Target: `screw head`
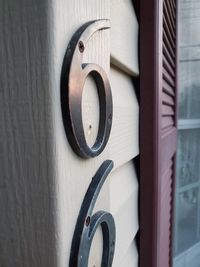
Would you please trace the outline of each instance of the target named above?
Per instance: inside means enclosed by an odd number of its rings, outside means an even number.
[[[88,227],[90,223],[91,218],[89,217],[91,216],[87,216],[86,220],[85,221],[85,225]]]
[[[79,43],[79,50],[82,54],[84,52],[85,46],[84,48],[84,44],[81,40]]]

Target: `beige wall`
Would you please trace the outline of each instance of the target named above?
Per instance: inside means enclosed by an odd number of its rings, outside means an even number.
[[[0,13],[4,23],[0,23],[4,37],[0,44],[1,51],[0,58],[4,65],[1,91],[2,95],[0,99],[2,112],[0,116],[3,127],[0,133],[0,139],[3,150],[3,159],[0,163],[3,176],[0,198],[0,210],[3,215],[0,225],[3,230],[0,246],[4,248],[0,253],[0,261],[6,266],[35,266],[39,267],[54,266],[65,267],[68,263],[72,237],[80,207],[85,193],[92,177],[104,160],[109,159],[114,160],[114,168],[102,189],[94,210],[105,210],[111,212],[115,218],[117,239],[113,266],[137,266],[138,254],[134,239],[138,229],[138,184],[133,160],[139,153],[138,137],[139,107],[134,88],[131,78],[138,75],[138,25],[133,8],[130,1],[87,0],[25,1],[19,0],[13,1],[9,0],[2,5]],[[109,141],[104,151],[96,158],[84,160],[75,155],[69,144],[64,130],[60,102],[60,77],[63,60],[66,49],[72,35],[82,24],[90,20],[105,19],[111,19],[111,29],[96,33],[90,40],[86,46],[84,54],[84,62],[93,62],[101,65],[106,71],[110,78],[113,101],[113,124]],[[88,78],[85,84],[82,103],[83,121],[86,138],[89,144],[94,142],[98,127],[99,107],[97,94],[93,80]],[[100,252],[102,248],[102,239],[100,228],[95,237],[92,247],[89,266],[100,266]]]

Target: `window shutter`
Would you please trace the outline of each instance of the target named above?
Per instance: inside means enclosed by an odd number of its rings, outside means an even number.
[[[140,213],[140,266],[157,267],[167,267],[171,266],[172,238],[172,218],[173,196],[173,184],[175,172],[175,160],[177,133],[176,120],[177,107],[176,106],[176,69],[177,61],[176,45],[177,37],[176,0],[153,0],[149,1],[141,0],[140,5],[140,88],[140,121],[140,148],[141,154]]]

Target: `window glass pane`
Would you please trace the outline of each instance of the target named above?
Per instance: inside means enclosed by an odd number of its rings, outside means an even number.
[[[178,206],[177,213],[178,211],[177,232],[178,238],[176,246],[177,246],[176,253],[177,254],[178,254],[184,251],[189,248],[195,243],[200,240],[199,239],[199,235],[197,227],[196,228],[198,221],[198,198],[199,190],[197,187],[191,188],[193,189],[183,188],[178,195],[178,200],[177,198],[178,204],[177,202]]]
[[[180,89],[181,87],[179,98],[179,112],[180,118],[186,119],[189,118],[199,118],[200,110],[200,76],[199,72],[200,68],[200,62],[182,62],[182,64],[180,64],[180,76],[184,78],[180,81]]]
[[[178,145],[176,165],[176,178],[174,234],[174,267],[200,267],[200,1],[194,0],[179,0],[179,52],[178,95],[179,93],[178,102]]]
[[[179,3],[179,30],[180,28],[179,37],[179,56],[180,60],[179,69],[179,118],[200,118],[200,1],[192,0],[180,0]]]
[[[189,129],[187,130],[179,130],[178,141],[177,162],[177,171],[176,178],[178,186],[179,187],[181,187],[199,182],[200,170],[200,160],[196,160],[200,158],[200,130],[198,129]]]
[[[178,138],[177,164],[176,181],[176,223],[175,256],[186,250],[195,244],[200,240],[199,230],[200,218],[200,193],[199,195],[200,187],[200,161],[196,160],[200,155],[200,142],[197,140],[200,140],[200,129],[190,129],[186,130],[180,130]]]

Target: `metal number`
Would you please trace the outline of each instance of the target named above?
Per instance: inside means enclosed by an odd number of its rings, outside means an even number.
[[[95,20],[97,21],[92,21],[85,24],[74,34],[68,46],[64,60],[63,65],[61,79],[61,102],[63,118],[67,136],[70,143],[74,151],[80,156],[84,158],[94,157],[100,154],[106,146],[111,130],[113,112],[112,103],[112,97],[110,85],[106,72],[102,67],[94,63],[84,63],[82,62],[85,46],[87,42],[94,33],[98,31],[110,28],[110,24],[109,20]],[[96,84],[99,98],[100,108],[100,117],[98,133],[96,140],[93,146],[89,147],[86,141],[83,127],[81,105],[82,94],[85,81],[88,75],[92,76]]]
[[[88,263],[89,253],[93,237],[98,227],[100,224],[102,229],[103,235],[103,253],[102,258],[101,267],[108,267],[112,266],[112,264],[115,246],[115,225],[113,217],[110,213],[103,211],[99,211],[92,215],[92,212],[100,191],[106,179],[113,167],[113,162],[110,160],[106,160],[100,167],[93,178],[89,186],[82,204],[76,225],[72,243],[70,259],[69,267],[87,267]]]
[[[63,63],[61,78],[61,102],[63,119],[67,137],[75,153],[84,158],[94,157],[100,154],[107,144],[111,129],[113,113],[112,98],[111,90],[109,81],[105,71],[102,67],[94,63],[82,63],[86,43],[95,32],[110,28],[110,24],[109,20],[96,20],[84,24],[73,36],[68,46]],[[102,164],[91,181],[81,206],[74,233],[71,248],[69,267],[87,267],[90,249],[92,241],[98,226],[101,226],[103,234],[103,252],[101,264],[102,267],[110,267],[112,264],[115,246],[115,234],[116,236],[115,223],[113,217],[110,213],[103,211],[99,211],[92,215],[93,209],[101,189],[106,179],[113,167],[113,162],[110,160],[106,160]],[[93,146],[89,147],[86,141],[83,127],[81,106],[83,89],[85,81],[88,75],[91,75],[96,83],[100,106],[100,116],[99,127],[97,137]]]

